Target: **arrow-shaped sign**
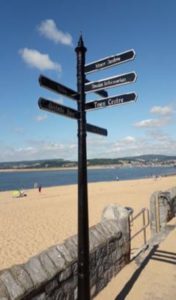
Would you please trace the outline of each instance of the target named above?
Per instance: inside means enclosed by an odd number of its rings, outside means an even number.
[[[117,105],[132,101],[136,101],[137,97],[138,96],[134,93],[127,93],[129,94],[124,94],[115,96],[102,99],[96,101],[92,101],[85,104],[85,109],[88,110],[104,108],[110,106]]]
[[[131,73],[124,74],[104,79],[105,80],[94,81],[85,84],[85,91],[88,92],[100,90],[104,88],[108,88],[113,86],[117,86],[126,84],[137,81],[136,80],[137,76],[135,72],[131,72]]]
[[[75,91],[65,86],[50,79],[42,75],[40,75],[39,80],[40,85],[46,88],[63,95],[74,100],[78,100],[79,98],[79,94]]]
[[[38,103],[39,107],[44,110],[58,114],[71,118],[75,119],[79,119],[79,112],[73,109],[62,105],[57,103],[43,98],[39,98]]]
[[[87,131],[92,133],[101,135],[106,136],[108,135],[108,133],[107,129],[101,128],[102,127],[98,127],[94,125],[92,125],[87,123],[86,125],[86,129]]]
[[[121,63],[126,62],[135,58],[135,51],[132,49],[125,52],[113,55],[99,60],[86,65],[85,68],[85,72],[88,73],[99,70],[107,68],[112,66],[117,65]]]

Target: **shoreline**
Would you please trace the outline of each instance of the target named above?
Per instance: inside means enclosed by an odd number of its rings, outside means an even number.
[[[53,168],[25,168],[27,169],[23,168],[19,169],[20,168],[14,169],[0,169],[0,173],[7,172],[37,172],[37,171],[42,172],[52,171],[69,170],[78,170],[78,168],[76,167],[57,167]],[[112,168],[112,166],[106,166],[98,165],[96,166],[87,166],[87,169],[103,169]]]
[[[43,172],[51,171],[70,170],[78,170],[78,167],[74,166],[75,167],[60,167],[42,168],[17,168],[1,169],[0,167],[0,173],[9,172],[9,173],[14,172],[38,172],[36,171]],[[137,168],[174,168],[174,165],[151,165],[135,166],[128,166],[110,165],[98,165],[94,166],[87,166],[88,171],[90,169],[121,169],[130,168],[128,169]],[[176,170],[175,173],[176,175]]]

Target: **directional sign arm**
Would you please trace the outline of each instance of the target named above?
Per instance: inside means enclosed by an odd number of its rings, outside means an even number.
[[[95,71],[101,70],[113,66],[126,62],[135,58],[135,51],[132,49],[122,53],[116,54],[115,55],[104,58],[86,65],[85,68],[85,72],[88,73]]]
[[[40,85],[50,90],[58,93],[62,95],[72,99],[74,100],[78,100],[79,98],[79,94],[75,91],[65,86],[42,75],[40,75],[39,80]]]
[[[92,133],[101,135],[106,136],[108,135],[108,133],[107,129],[106,129],[93,125],[87,123],[86,125],[86,129],[87,131]]]
[[[118,105],[129,102],[134,101],[136,101],[137,97],[136,93],[133,92],[133,93],[124,94],[111,97],[105,98],[95,101],[93,101],[86,103],[85,108],[87,110],[91,110],[103,108],[109,107],[114,105]]]
[[[92,92],[96,91],[101,90],[104,88],[110,88],[110,87],[122,85],[137,81],[136,80],[137,76],[135,72],[130,72],[132,73],[127,73],[116,76],[110,77],[103,80],[93,81],[85,84],[85,91],[88,92]]]
[[[40,108],[41,109],[58,114],[71,118],[75,119],[79,119],[79,112],[73,109],[62,105],[57,103],[43,98],[39,98],[38,103],[38,104]]]

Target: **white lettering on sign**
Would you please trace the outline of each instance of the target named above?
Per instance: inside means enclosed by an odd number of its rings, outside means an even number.
[[[96,68],[103,68],[106,64],[106,62],[102,62],[100,63],[96,63],[95,67],[96,65]]]
[[[119,57],[115,57],[111,59],[108,59],[107,63],[108,61],[108,64],[114,64],[118,62],[120,62],[121,58]]]
[[[119,104],[124,102],[123,99],[124,98],[118,98],[114,99],[110,98],[108,101],[108,105],[112,105]]]
[[[99,102],[101,101],[95,101],[95,108],[101,108],[106,106],[106,102],[104,101]]]
[[[135,101],[137,97],[138,96],[134,93],[128,93],[130,94],[125,94],[114,96],[93,101],[86,104],[86,110],[90,110],[95,109],[104,108],[108,106],[119,105],[119,104],[123,104],[127,102]]]
[[[93,83],[92,86],[93,89],[100,88],[104,87],[103,86],[103,82],[101,83]]]
[[[65,110],[60,106],[58,106],[52,103],[49,103],[48,108],[53,111],[58,112],[62,114],[64,114]]]
[[[97,89],[113,85],[125,83],[126,82],[126,78],[124,77],[122,78],[120,78],[110,79],[106,81],[94,83],[93,82],[91,86],[92,88],[93,89]]]
[[[105,81],[104,83],[104,87],[111,85],[119,84],[122,83],[126,82],[126,78],[117,78],[117,79]]]

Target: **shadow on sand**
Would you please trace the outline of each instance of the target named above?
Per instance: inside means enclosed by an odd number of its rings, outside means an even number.
[[[114,300],[124,300],[132,288],[136,281],[140,275],[142,271],[146,266],[151,258],[154,254],[158,247],[158,245],[157,245],[153,247],[149,254],[143,261],[140,266],[134,273],[130,279],[128,281],[120,292],[116,297]]]
[[[155,245],[147,256],[142,262],[140,265],[140,266],[135,272],[120,292],[116,297],[114,300],[124,300],[130,291],[140,275],[143,270],[146,266],[150,260],[150,259],[159,261],[165,263],[176,265],[176,253],[161,250],[157,250],[158,246],[159,245]]]

